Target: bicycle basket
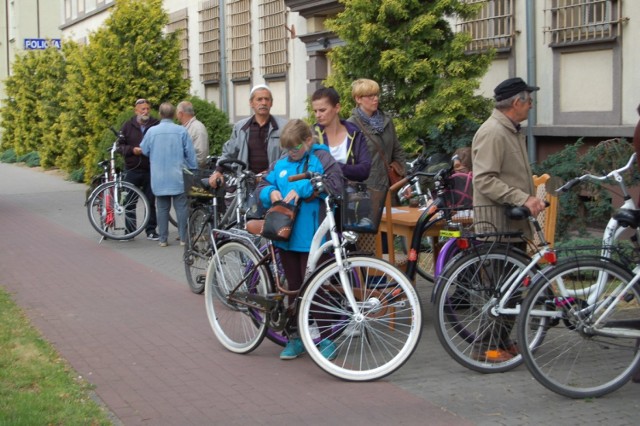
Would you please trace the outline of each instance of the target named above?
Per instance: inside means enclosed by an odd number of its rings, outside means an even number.
[[[344,185],[343,198],[341,212],[342,229],[345,231],[352,231],[360,233],[369,233],[373,234],[377,233],[385,203],[386,191],[376,190],[372,188],[368,188],[365,183],[350,182]]]
[[[463,235],[471,237],[472,236],[485,238],[490,237],[504,237],[511,238],[518,237],[529,232],[530,228],[529,222],[525,219],[512,218],[507,215],[508,206],[486,205],[484,206],[474,206],[470,208],[445,208],[441,209],[442,214],[451,218],[450,223],[459,225],[463,231]]]
[[[193,170],[183,169],[184,189],[188,197],[196,197],[213,198],[213,190],[202,184],[201,179],[207,179],[215,170],[203,169],[195,169]]]
[[[467,209],[472,207],[473,201],[473,196],[472,173],[466,173],[454,172],[446,180],[445,198],[447,207],[452,208]]]

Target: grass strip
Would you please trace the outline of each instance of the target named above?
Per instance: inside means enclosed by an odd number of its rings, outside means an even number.
[[[8,293],[0,286],[0,425],[111,425],[107,411],[90,397],[92,386],[78,375],[48,342],[44,340],[30,322],[24,313],[12,300]]]

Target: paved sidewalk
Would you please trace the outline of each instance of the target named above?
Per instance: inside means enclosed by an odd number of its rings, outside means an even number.
[[[333,378],[315,366],[308,356],[287,363],[277,359],[280,348],[266,340],[255,352],[244,356],[229,353],[218,344],[209,327],[202,296],[191,294],[185,281],[179,244],[163,248],[139,235],[133,242],[106,241],[98,245],[98,236],[89,225],[83,204],[85,186],[64,181],[56,175],[0,163],[0,284],[8,290],[42,333],[84,378],[96,385],[96,393],[122,424],[185,425],[242,425],[246,424],[275,425],[367,425],[564,424],[635,425],[639,407],[640,385],[629,384],[614,394],[594,401],[572,401],[549,392],[534,381],[523,366],[506,374],[482,375],[461,368],[444,353],[432,329],[429,287],[419,283],[426,318],[421,345],[406,365],[387,379],[370,383],[348,383]]]

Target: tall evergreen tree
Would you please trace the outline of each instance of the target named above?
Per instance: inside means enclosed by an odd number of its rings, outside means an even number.
[[[182,78],[182,70],[179,58],[179,47],[176,33],[166,34],[165,30],[168,23],[168,16],[162,7],[162,0],[116,0],[114,9],[102,28],[89,37],[89,43],[84,50],[84,59],[80,64],[84,84],[80,96],[85,100],[87,133],[91,136],[84,160],[85,170],[91,170],[102,153],[102,149],[99,145],[100,136],[122,110],[131,108],[137,98],[147,98],[156,108],[161,102],[168,101],[176,102],[188,95],[189,81]]]
[[[478,9],[473,6],[456,0],[340,0],[345,10],[327,22],[327,27],[335,32],[347,44],[334,48],[329,54],[333,69],[325,84],[335,86],[340,93],[347,114],[352,106],[350,83],[357,78],[370,78],[376,80],[382,88],[381,107],[394,116],[398,134],[408,148],[417,137],[431,136],[440,143],[436,149],[451,151],[457,146],[467,144],[476,124],[485,119],[490,110],[489,101],[473,93],[479,86],[479,78],[486,72],[492,55],[480,54],[470,55],[464,52],[470,36],[452,31],[447,17],[457,15],[469,17]]]

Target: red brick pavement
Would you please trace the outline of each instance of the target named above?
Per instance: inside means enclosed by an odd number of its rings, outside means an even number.
[[[100,244],[0,196],[0,282],[24,309],[35,325],[77,372],[96,386],[95,392],[123,424],[201,425],[208,424],[313,425],[470,424],[464,420],[384,380],[371,383],[347,383],[331,377],[316,367],[308,357],[285,363],[277,358],[280,348],[266,340],[254,353],[243,356],[229,353],[218,344],[209,327],[202,296],[191,294],[184,283],[173,280],[162,273],[129,258],[105,244]],[[147,244],[139,250],[160,250]]]

